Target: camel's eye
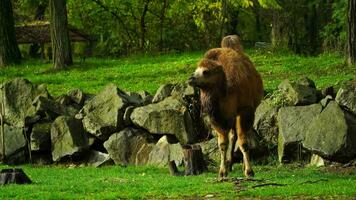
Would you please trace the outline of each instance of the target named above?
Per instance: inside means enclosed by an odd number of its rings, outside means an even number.
[[[210,75],[210,71],[206,70],[204,71],[203,72],[203,76],[207,76]]]

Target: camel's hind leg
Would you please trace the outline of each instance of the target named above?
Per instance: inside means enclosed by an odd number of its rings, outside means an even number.
[[[229,133],[229,145],[230,145],[228,149],[228,153],[229,153],[227,162],[227,166],[230,173],[232,171],[233,159],[235,147],[237,139],[237,133],[235,128],[233,128]]]
[[[254,119],[253,111],[252,114],[249,111],[248,113],[244,113],[238,116],[236,120],[236,125],[238,136],[238,145],[243,155],[243,166],[244,173],[246,177],[251,177],[255,176],[250,163],[249,152],[249,140],[251,135],[252,129],[253,117]]]

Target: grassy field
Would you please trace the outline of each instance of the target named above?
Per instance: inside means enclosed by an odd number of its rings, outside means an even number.
[[[0,187],[0,199],[116,199],[120,198],[135,199],[206,199],[206,195],[211,195],[216,199],[257,198],[302,199],[307,198],[356,199],[356,173],[354,168],[341,170],[331,170],[324,168],[308,168],[289,166],[270,165],[270,166],[255,166],[256,179],[261,181],[231,181],[220,183],[216,183],[217,171],[212,171],[199,176],[189,177],[174,177],[170,176],[167,169],[148,167],[129,167],[125,168],[117,166],[106,167],[97,169],[89,167],[77,168],[72,169],[61,166],[38,167],[32,166],[22,166],[35,184],[21,186],[13,185]],[[12,66],[0,69],[0,82],[17,77],[24,77],[37,84],[46,83],[51,94],[56,95],[63,94],[74,88],[80,88],[89,93],[98,93],[107,84],[111,82],[116,84],[122,89],[128,91],[135,91],[146,90],[153,94],[161,84],[184,82],[194,70],[198,61],[202,57],[203,52],[189,53],[146,56],[134,56],[127,58],[104,59],[100,58],[89,58],[86,62],[81,64],[77,63],[68,70],[56,72],[51,71],[51,64],[36,60],[25,61],[20,65]],[[262,75],[266,90],[274,90],[283,79],[297,79],[305,75],[314,80],[319,88],[331,85],[337,85],[343,81],[351,79],[356,73],[356,68],[347,67],[344,63],[344,58],[337,54],[324,54],[317,57],[305,57],[282,53],[271,53],[258,51],[250,49],[247,53],[255,63],[258,70]],[[229,177],[242,177],[241,166],[236,165],[237,170]],[[8,166],[0,165],[0,169]]]
[[[88,58],[85,63],[81,63],[77,62],[67,70],[58,72],[50,72],[51,64],[38,60],[33,60],[25,61],[20,65],[12,66],[0,69],[0,82],[17,77],[24,77],[35,83],[41,84],[46,83],[51,94],[56,95],[64,94],[71,89],[76,88],[80,88],[89,93],[97,93],[107,84],[111,82],[116,84],[122,89],[128,91],[136,91],[145,90],[154,93],[161,84],[168,83],[176,83],[185,81],[194,70],[198,61],[202,57],[203,52],[145,56],[133,56],[126,58],[105,59],[101,58]],[[335,85],[345,80],[348,80],[356,74],[356,68],[347,67],[344,63],[344,58],[337,54],[323,54],[317,57],[306,57],[293,55],[285,53],[272,53],[250,49],[246,51],[255,64],[258,70],[262,75],[265,87],[269,91],[275,89],[282,80],[287,79],[297,79],[305,75],[314,80],[319,88],[331,85]]]
[[[12,185],[0,187],[0,199],[123,199],[207,199],[208,195],[214,199],[260,198],[281,199],[356,199],[356,172],[354,168],[350,170],[328,170],[325,168],[303,168],[295,166],[255,166],[256,175],[255,179],[260,181],[237,181],[217,182],[215,178],[217,177],[217,172],[213,171],[197,176],[186,176],[174,177],[169,175],[168,169],[149,167],[127,167],[125,168],[117,166],[98,168],[87,167],[70,169],[63,167],[38,167],[22,166],[34,183],[29,185]],[[235,172],[230,175],[230,177],[242,177],[241,165],[235,165]],[[0,165],[0,169],[6,167]]]

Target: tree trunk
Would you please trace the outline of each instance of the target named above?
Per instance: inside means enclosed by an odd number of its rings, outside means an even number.
[[[205,171],[206,171],[206,164],[204,160],[202,150],[200,146],[198,145],[186,145],[184,146],[183,147],[184,162],[185,168],[185,175],[198,175]]]
[[[21,55],[18,47],[15,35],[14,21],[11,1],[9,0],[0,0],[0,67],[5,66],[9,64],[15,63],[19,63],[21,59]]]
[[[166,15],[166,13],[168,5],[168,0],[163,0],[163,3],[160,18],[160,36],[159,47],[159,51],[162,51],[163,49],[163,37],[164,23]]]
[[[67,19],[66,0],[50,0],[50,16],[51,20],[50,27],[51,31],[52,51],[54,68],[56,70],[65,68],[65,67],[73,64],[71,52],[71,48],[69,34],[67,27]]]
[[[356,0],[349,0],[348,9],[348,64],[350,65],[354,65],[356,62]]]
[[[141,15],[140,22],[140,29],[141,33],[140,38],[140,49],[143,51],[145,47],[145,41],[146,31],[146,27],[145,18],[148,11],[148,7],[150,0],[144,0],[144,7]]]

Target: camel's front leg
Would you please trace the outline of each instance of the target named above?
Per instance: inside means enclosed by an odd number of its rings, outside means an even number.
[[[220,150],[221,158],[220,168],[219,172],[219,176],[220,180],[225,179],[223,178],[227,177],[228,172],[227,163],[227,151],[229,143],[228,136],[228,131],[225,131],[217,128],[213,128],[216,130],[218,137],[218,145]]]

